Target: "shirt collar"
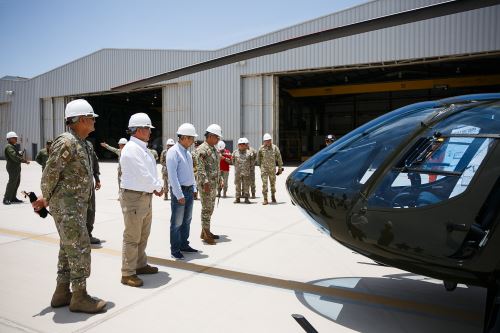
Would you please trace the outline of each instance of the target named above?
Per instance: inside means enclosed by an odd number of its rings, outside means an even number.
[[[133,136],[131,136],[130,138],[130,142],[131,141],[137,144],[142,148],[145,150],[147,149],[147,143],[146,143],[143,141]]]

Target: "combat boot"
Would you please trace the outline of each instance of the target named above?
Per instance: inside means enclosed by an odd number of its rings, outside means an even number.
[[[261,204],[265,205],[268,205],[268,201],[267,196],[266,194],[264,197],[263,203]]]
[[[247,204],[248,204],[252,203],[250,202],[248,197],[246,197],[244,202]]]
[[[69,305],[71,301],[72,297],[72,294],[70,290],[70,283],[57,283],[57,285],[51,301],[51,307],[56,308]]]
[[[210,230],[210,228],[208,228],[208,232],[211,237],[215,240],[220,238],[220,236],[212,233]]]
[[[223,198],[226,198],[227,196],[227,191],[224,190],[223,193]]]
[[[252,192],[252,194],[251,198],[254,199],[256,198],[256,196],[255,192]]]
[[[101,312],[106,307],[106,302],[102,300],[97,300],[88,295],[85,288],[81,290],[74,290],[69,307],[70,311],[73,312],[96,313]]]
[[[211,236],[208,228],[203,228],[202,233],[202,237],[203,241],[210,245],[215,245],[216,243],[213,237]]]
[[[277,202],[275,197],[274,192],[271,196],[271,199],[273,203],[276,203]]]
[[[236,198],[234,201],[234,203],[240,203],[240,198]]]

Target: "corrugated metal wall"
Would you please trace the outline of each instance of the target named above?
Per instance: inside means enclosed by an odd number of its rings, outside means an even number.
[[[5,139],[5,135],[10,131],[12,131],[12,127],[10,119],[10,103],[0,103],[0,133],[1,137],[0,144],[0,157],[5,158],[4,151],[5,147],[7,143]]]
[[[264,133],[269,133],[273,135],[274,142],[278,142],[277,132],[274,132],[274,92],[275,90],[273,86],[274,82],[273,76],[269,75],[261,76],[244,77],[241,81],[242,92],[241,97],[241,137],[247,137],[253,147],[258,148],[262,141],[262,137]]]
[[[244,112],[242,100],[252,100],[252,89],[247,97],[241,78],[294,71],[434,57],[500,51],[500,5],[488,8],[362,34],[287,51],[278,54],[261,57],[194,74],[164,83],[190,82],[189,89],[167,87],[164,91],[164,139],[173,135],[180,122],[190,119],[201,135],[210,123],[221,124],[225,138],[235,140],[259,124],[255,123],[247,124],[242,116],[252,118]],[[64,96],[106,92],[112,87],[212,58],[297,36],[439,2],[441,0],[379,0],[360,5],[353,8],[312,20],[216,51],[129,50],[103,49],[24,82],[0,82],[0,103],[5,102],[7,97],[3,94],[7,86],[17,92],[10,98],[12,129],[24,135],[29,150],[32,142],[39,142],[44,134],[40,135],[41,98],[53,98],[54,135],[63,130],[63,126],[59,126],[64,106]],[[272,97],[274,85],[264,80],[264,93]],[[184,113],[171,110],[185,102],[190,109]],[[277,123],[268,122],[262,126],[271,126],[276,137]],[[171,100],[175,90],[178,95],[175,103]],[[275,111],[271,121],[277,117]],[[188,113],[190,118],[183,118]]]
[[[176,133],[180,124],[185,123],[191,123],[193,122],[191,102],[191,82],[178,82],[180,83],[169,84],[163,87],[162,95],[163,93],[163,120],[162,118],[163,126],[163,143],[165,144],[168,138],[171,138],[177,141],[177,137]],[[197,129],[199,135],[200,129]]]

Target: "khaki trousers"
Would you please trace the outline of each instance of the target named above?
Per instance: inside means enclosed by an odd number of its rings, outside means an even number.
[[[147,256],[145,251],[151,227],[152,217],[152,194],[143,192],[139,192],[122,189],[120,191],[120,204],[121,204],[125,227],[123,235],[122,258],[122,276],[130,276],[136,274],[136,269],[146,266],[147,262]]]

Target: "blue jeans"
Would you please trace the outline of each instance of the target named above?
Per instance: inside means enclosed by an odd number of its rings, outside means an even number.
[[[185,204],[181,206],[171,190],[171,206],[170,233],[171,253],[179,252],[180,250],[188,247],[189,243],[188,239],[190,231],[190,226],[192,218],[193,198],[193,186],[189,187],[182,186],[182,190],[185,200]]]

